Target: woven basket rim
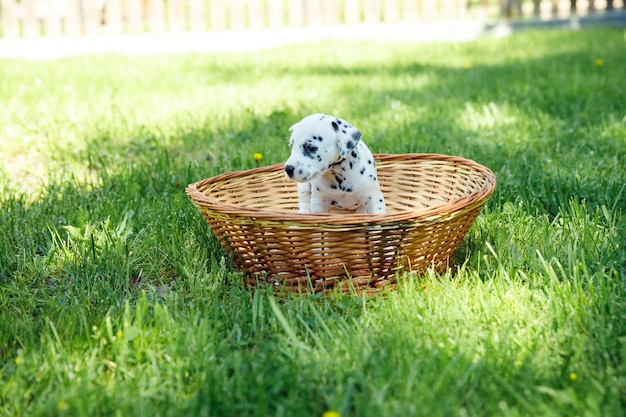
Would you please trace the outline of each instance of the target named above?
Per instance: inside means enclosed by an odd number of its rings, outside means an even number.
[[[344,225],[378,223],[392,223],[422,219],[432,219],[449,215],[459,215],[480,205],[494,193],[496,182],[495,174],[488,168],[472,160],[461,157],[442,154],[422,153],[410,153],[406,154],[373,154],[377,162],[416,160],[441,161],[470,167],[484,174],[484,184],[478,189],[460,198],[440,204],[418,209],[409,209],[382,214],[330,213],[302,214],[296,211],[278,210],[268,210],[252,207],[235,206],[209,197],[198,189],[208,184],[236,178],[273,172],[284,169],[284,162],[261,167],[224,173],[189,184],[186,188],[186,194],[191,198],[216,211],[233,216],[255,218],[283,223],[326,225]]]

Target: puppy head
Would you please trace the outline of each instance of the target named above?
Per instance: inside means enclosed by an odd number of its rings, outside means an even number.
[[[288,177],[300,182],[309,181],[331,168],[335,164],[341,162],[358,143],[361,137],[361,132],[346,121],[338,118],[322,114],[314,114],[304,118],[289,129],[292,133],[289,142],[291,149],[291,154],[285,165],[285,172]]]

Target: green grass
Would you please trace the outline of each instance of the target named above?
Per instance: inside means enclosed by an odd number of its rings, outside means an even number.
[[[91,56],[44,62],[0,60],[0,408],[0,415],[265,416],[320,416],[331,409],[345,416],[623,416],[626,412],[626,98],[623,31],[608,29],[578,32],[550,31],[521,33],[505,39],[456,44],[324,43],[251,53],[151,57]],[[320,111],[338,115],[360,127],[370,148],[382,153],[435,152],[466,156],[491,168],[499,178],[496,192],[458,250],[456,276],[427,274],[417,280],[401,275],[399,289],[372,299],[338,295],[275,300],[266,290],[250,292],[183,191],[186,184],[226,171],[254,167],[253,152],[263,153],[262,165],[286,160],[288,127],[306,114]]]

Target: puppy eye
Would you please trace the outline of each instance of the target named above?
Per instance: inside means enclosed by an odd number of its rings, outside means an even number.
[[[309,143],[304,143],[306,144],[302,145],[302,153],[310,158],[312,158],[315,154],[317,151],[317,146],[313,145],[312,145]]]

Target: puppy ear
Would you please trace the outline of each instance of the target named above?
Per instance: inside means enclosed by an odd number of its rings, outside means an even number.
[[[361,138],[361,133],[356,127],[350,127],[346,129],[344,134],[344,130],[337,130],[338,136],[338,146],[341,157],[345,158],[352,149],[356,147]]]

